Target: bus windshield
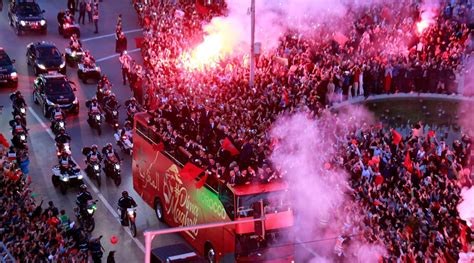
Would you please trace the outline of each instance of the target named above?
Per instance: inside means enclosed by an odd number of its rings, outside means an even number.
[[[279,191],[262,193],[258,194],[238,196],[237,201],[237,213],[238,217],[253,217],[253,209],[252,205],[257,202],[263,199],[264,210],[265,214],[270,213],[274,213],[286,211],[290,210],[290,204],[288,194],[288,189],[283,191]]]

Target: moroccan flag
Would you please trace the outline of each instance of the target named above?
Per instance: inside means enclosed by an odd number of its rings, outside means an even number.
[[[135,38],[134,41],[135,39],[136,48],[142,48],[144,40],[144,38],[142,37],[140,38]]]
[[[153,145],[153,150],[156,151],[163,151],[165,148],[164,144],[162,143],[164,142],[160,142],[160,143]]]
[[[4,146],[6,148],[8,148],[10,146],[7,140],[1,132],[0,134],[0,144]]]
[[[207,15],[209,11],[207,8],[208,7],[205,7],[201,1],[203,0],[196,0],[196,10],[199,14],[203,15]]]
[[[406,156],[404,162],[405,169],[406,167],[408,171],[411,172],[413,171],[413,166],[412,162],[410,158],[409,152],[407,150]]]
[[[190,181],[195,179],[198,175],[204,171],[204,170],[189,162],[187,162],[180,172],[180,176],[181,175],[183,179]]]
[[[394,144],[397,145],[401,142],[402,138],[402,135],[399,133],[394,129],[391,130],[392,135],[392,139]]]
[[[230,152],[232,156],[239,155],[240,153],[239,151],[227,137],[226,137],[223,142],[222,144],[222,148]]]
[[[195,185],[197,189],[200,189],[205,183],[208,177],[208,173],[204,173],[206,174],[202,177],[200,179]]]

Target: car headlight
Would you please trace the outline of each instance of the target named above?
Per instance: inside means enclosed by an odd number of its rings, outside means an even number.
[[[24,141],[26,138],[26,136],[24,135],[20,135],[20,140]]]
[[[26,111],[25,108],[20,108],[20,112],[23,114],[25,114]]]
[[[36,65],[41,69],[43,70],[47,70],[46,69],[45,65],[41,64]]]
[[[93,166],[94,170],[98,171],[99,169],[99,164],[98,166],[97,164]]]
[[[93,214],[94,213],[94,209],[90,208],[88,208],[87,211],[89,214]]]
[[[42,19],[40,22],[40,25],[43,26],[46,24],[46,20]]]
[[[26,22],[22,20],[20,22],[21,27],[22,26],[26,26]]]
[[[56,104],[50,101],[51,100],[46,99],[46,101],[47,105],[52,106],[54,106]]]
[[[120,169],[120,165],[119,164],[115,164],[115,166],[114,166],[116,170],[119,170]]]
[[[16,79],[18,75],[17,72],[12,72],[11,74],[10,72],[10,77],[14,79]]]
[[[60,66],[60,68],[64,68],[66,64],[66,63],[67,62],[63,61]]]

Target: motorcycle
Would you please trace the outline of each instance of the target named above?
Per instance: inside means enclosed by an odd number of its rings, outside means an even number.
[[[17,131],[11,140],[12,143],[15,148],[22,149],[26,149],[27,147],[27,135],[25,131]]]
[[[105,107],[105,118],[106,122],[110,123],[115,130],[116,131],[118,130],[119,124],[119,114],[118,110],[120,107],[120,105],[118,105],[115,109],[111,109],[107,107]]]
[[[62,117],[55,117],[51,124],[51,129],[54,135],[58,135],[61,129],[66,129],[66,124],[63,119]]]
[[[84,84],[87,84],[90,79],[95,80],[93,81],[98,82],[101,78],[101,68],[94,63],[87,64],[83,63],[79,63],[78,65],[78,69],[77,74],[78,72],[78,78],[81,79]]]
[[[65,142],[67,143],[58,143],[56,144],[57,148],[56,153],[57,151],[57,157],[60,158],[60,157],[64,151],[68,153],[69,154],[71,154],[71,147],[69,142]]]
[[[58,30],[59,34],[63,36],[64,38],[68,38],[74,34],[79,38],[80,36],[80,28],[79,24],[75,22],[73,18],[65,18],[64,21],[65,22],[61,24],[60,22],[58,25]]]
[[[80,169],[72,167],[72,166],[67,167],[65,172],[62,172],[60,165],[57,165],[52,168],[52,182],[54,187],[59,187],[62,194],[66,194],[68,186],[78,186],[83,184],[83,176],[80,170]]]
[[[136,222],[135,224],[136,218],[136,207],[131,207],[133,208],[127,208],[123,218],[120,220],[123,220],[125,224],[123,225],[127,225],[130,227],[130,231],[133,237],[136,237],[137,233]],[[120,216],[122,212],[121,208],[118,208],[118,213]]]
[[[105,162],[104,173],[105,171],[106,176],[111,177],[114,181],[114,182],[118,187],[121,183],[121,168],[119,160],[118,161],[115,157],[111,157],[109,156],[110,161],[109,162]]]
[[[133,150],[133,143],[131,140],[131,134],[127,132],[122,132],[122,129],[119,129],[114,135],[115,141],[116,139],[116,144],[127,154],[131,156],[132,156]]]
[[[91,177],[96,179],[98,187],[100,188],[101,184],[101,176],[100,178],[101,172],[101,164],[99,159],[91,157],[89,161],[85,160],[85,164],[86,162],[87,166],[85,169],[87,176]],[[82,154],[86,156],[91,152],[91,148],[89,147],[84,147],[82,151]]]
[[[13,108],[13,112],[12,113],[13,117],[18,116],[22,117],[21,118],[21,123],[26,127],[27,122],[26,119],[26,108],[23,106],[19,107],[19,108],[14,106]]]
[[[97,205],[95,204],[99,201],[97,200],[89,200],[85,209],[85,211],[81,211],[80,207],[77,210],[76,216],[83,227],[87,232],[91,232],[94,230],[95,226],[94,214],[97,209]]]
[[[70,66],[75,66],[82,62],[82,58],[84,54],[82,47],[76,50],[72,50],[70,47],[66,47],[68,48],[65,48],[65,57],[66,63]]]

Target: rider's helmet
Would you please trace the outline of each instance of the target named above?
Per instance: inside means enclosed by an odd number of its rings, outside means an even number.
[[[81,193],[82,192],[88,191],[87,190],[87,185],[83,184],[80,186]]]
[[[136,102],[136,98],[132,96],[130,99],[130,102]]]
[[[91,147],[92,150],[97,150],[98,148],[99,147],[95,144],[94,143]]]
[[[106,147],[108,150],[112,150],[112,143],[108,143],[107,142]]]
[[[22,118],[18,115],[14,115],[16,116],[14,117],[16,121],[20,121],[21,119]]]
[[[57,104],[55,104],[54,108],[56,111],[60,111],[61,109],[59,105]]]
[[[68,152],[64,150],[63,152],[62,150],[61,156],[65,158],[68,157],[69,153]]]
[[[95,103],[97,102],[97,98],[98,97],[94,96],[91,101]]]
[[[127,191],[123,191],[122,193],[122,197],[127,198],[129,195]]]

